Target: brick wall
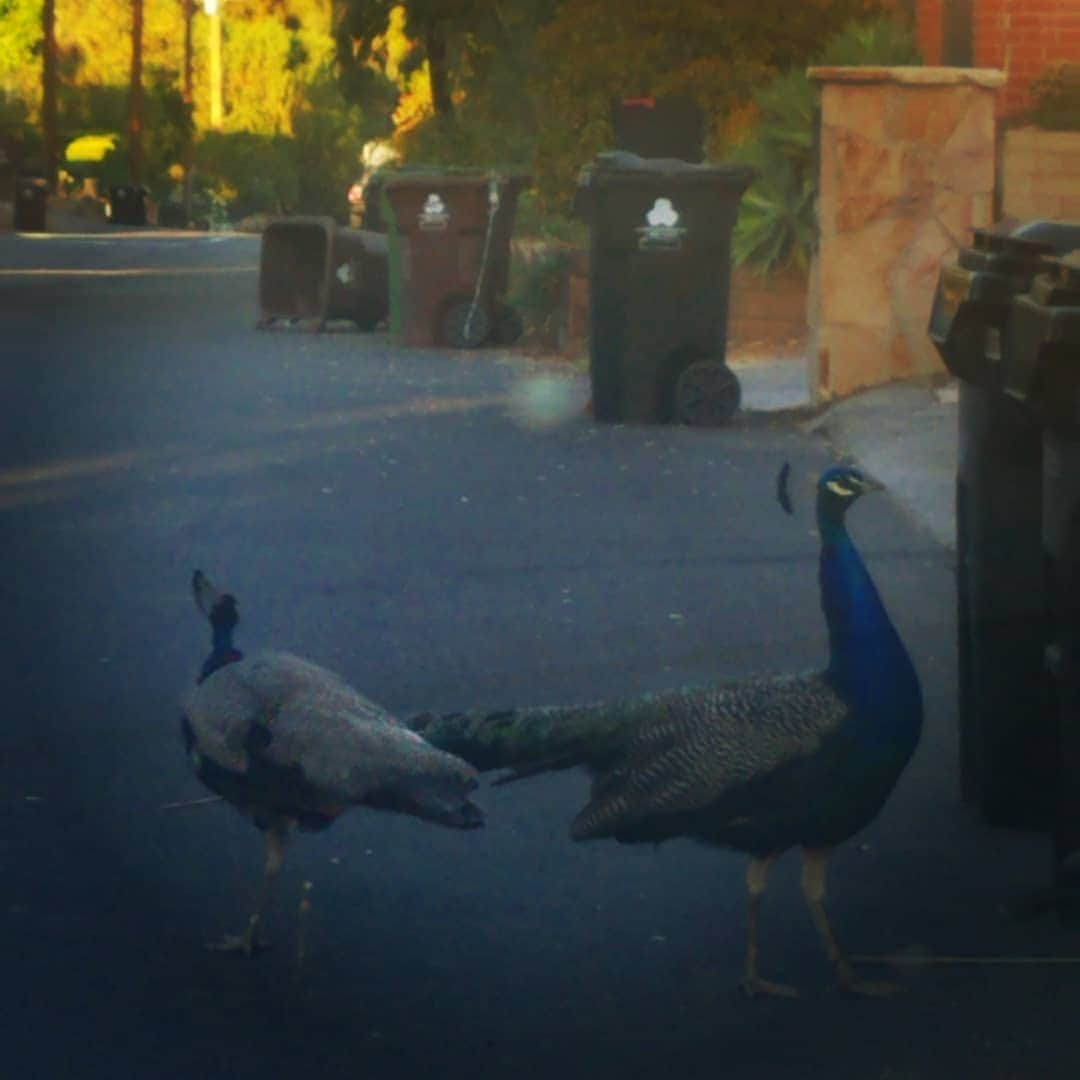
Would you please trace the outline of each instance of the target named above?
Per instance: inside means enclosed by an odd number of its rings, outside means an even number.
[[[1027,89],[1032,79],[1043,71],[1049,63],[1065,60],[1080,62],[1080,0],[972,0],[973,66],[1006,69],[1010,78],[998,101],[999,112],[1006,115],[1022,110],[1028,104]],[[934,66],[943,62],[943,24],[946,0],[916,0],[918,38],[926,63]]]
[[[944,34],[943,30],[944,8],[944,0],[917,0],[917,31],[919,47],[925,62],[930,65],[938,65],[942,64]]]

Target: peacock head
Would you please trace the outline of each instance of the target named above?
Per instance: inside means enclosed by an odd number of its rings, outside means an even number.
[[[852,465],[839,465],[830,467],[823,472],[818,482],[817,493],[817,507],[818,519],[822,524],[831,523],[837,524],[841,522],[848,508],[866,493],[883,489],[883,485]]]

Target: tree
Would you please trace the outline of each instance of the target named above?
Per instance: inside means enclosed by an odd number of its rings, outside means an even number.
[[[872,14],[883,6],[880,0],[759,0],[671,0],[663,5],[641,0],[564,0],[551,22],[539,32],[536,43],[538,63],[531,83],[533,95],[540,104],[540,129],[534,167],[542,194],[549,205],[567,205],[578,169],[600,149],[611,144],[610,112],[613,101],[625,96],[686,94],[696,99],[715,122],[710,136],[715,147],[723,142],[725,122],[770,74],[794,64],[805,63],[832,34],[854,17]]]
[[[418,43],[416,55],[411,58],[411,66],[427,65],[433,115],[442,127],[452,126],[455,120],[454,85],[454,67],[464,41],[478,20],[494,6],[495,0],[415,0],[404,6],[397,0],[339,0],[337,7],[336,30],[339,63],[346,69],[369,66],[396,12],[404,12],[403,32]]]
[[[131,63],[128,130],[129,152],[129,170],[131,183],[141,184],[143,167],[142,150],[143,109],[142,100],[143,26],[143,0],[132,0]]]
[[[42,8],[42,120],[45,176],[50,190],[55,190],[58,171],[56,78],[55,0],[44,0]]]

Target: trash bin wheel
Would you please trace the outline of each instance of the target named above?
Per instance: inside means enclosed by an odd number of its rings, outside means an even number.
[[[714,359],[701,359],[693,362],[683,369],[676,381],[674,391],[675,416],[682,422],[690,426],[706,427],[723,425],[729,422],[739,407],[741,400],[741,387],[738,379],[725,362]]]
[[[351,315],[352,320],[359,330],[367,332],[374,331],[386,313],[386,305],[375,296],[365,293],[361,293],[356,296]]]
[[[499,302],[494,305],[494,325],[491,338],[498,344],[505,345],[512,345],[518,341],[524,332],[524,320],[517,310],[509,304],[503,302]]]
[[[485,306],[479,303],[474,305],[472,299],[458,299],[451,302],[446,308],[441,322],[442,338],[443,342],[453,348],[476,348],[484,344],[492,330],[492,321]]]

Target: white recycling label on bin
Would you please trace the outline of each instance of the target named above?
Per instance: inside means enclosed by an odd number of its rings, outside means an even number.
[[[444,230],[448,225],[450,218],[446,205],[439,194],[434,192],[428,195],[417,220],[419,227],[423,230]]]
[[[662,196],[655,199],[652,208],[646,213],[646,225],[637,227],[639,249],[681,249],[683,237],[687,230],[679,224],[680,216],[671,199]]]

